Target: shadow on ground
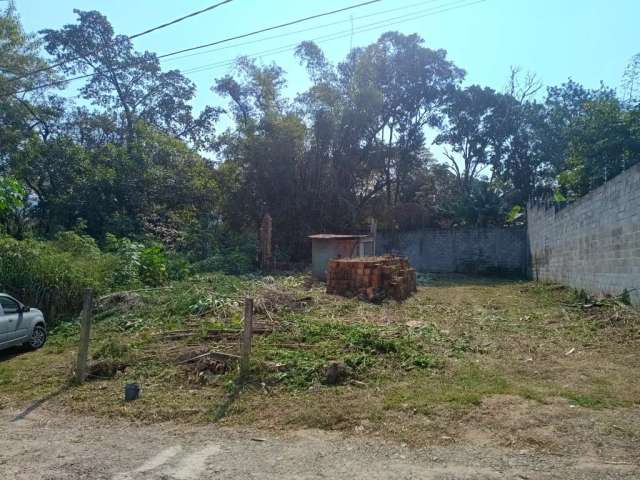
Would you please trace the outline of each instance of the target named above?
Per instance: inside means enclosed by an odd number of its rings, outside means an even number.
[[[444,274],[432,273],[418,273],[418,285],[426,287],[444,287],[448,288],[453,287],[459,287],[478,286],[487,287],[521,283],[528,282],[526,278],[519,276],[480,275],[457,273],[448,273]]]
[[[13,422],[17,421],[22,420],[28,416],[28,415],[42,406],[50,400],[58,396],[68,390],[71,386],[71,384],[65,384],[56,390],[33,402],[11,420]]]
[[[0,362],[6,361],[30,352],[30,351],[22,347],[11,347],[4,350],[0,350]]]

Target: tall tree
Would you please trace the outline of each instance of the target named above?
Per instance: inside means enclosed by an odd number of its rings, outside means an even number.
[[[441,132],[433,143],[449,146],[444,151],[457,178],[459,191],[463,198],[469,198],[474,181],[483,173],[491,173],[490,168],[500,156],[509,132],[509,122],[504,121],[512,101],[511,97],[496,92],[491,88],[475,85],[454,91],[450,96],[451,100],[445,109],[446,121]]]
[[[219,114],[219,110],[208,106],[198,115],[194,115],[190,101],[195,93],[195,85],[177,70],[162,71],[159,60],[155,54],[147,51],[140,53],[134,50],[131,40],[126,35],[116,35],[106,17],[98,12],[74,10],[78,17],[78,23],[66,25],[60,30],[42,30],[46,50],[54,59],[63,73],[72,75],[88,73],[92,75],[80,91],[82,96],[116,120],[121,127],[122,139],[130,147],[134,140],[136,121],[142,120],[164,132],[190,142],[194,147],[203,149],[212,148],[213,125]]]
[[[640,53],[633,55],[624,72],[621,86],[622,88],[622,101],[625,102],[632,107],[640,104]]]
[[[33,133],[38,130],[47,135],[52,115],[54,118],[59,111],[59,100],[46,95],[46,90],[38,89],[26,92],[43,82],[51,80],[54,76],[49,72],[42,72],[22,78],[23,74],[46,67],[46,63],[39,54],[41,43],[38,39],[23,30],[13,2],[10,2],[8,7],[0,14],[0,94],[3,98],[0,102],[0,171],[6,169],[8,158],[19,149],[21,144]]]
[[[410,171],[419,164],[420,158],[416,153],[423,149],[425,127],[439,127],[450,94],[463,77],[465,72],[446,59],[446,50],[432,50],[423,45],[423,40],[417,35],[404,35],[397,32],[389,32],[384,34],[373,44],[360,51],[356,51],[339,67],[341,85],[353,100],[354,108],[369,107],[376,115],[375,122],[370,126],[365,139],[382,162],[382,169],[387,205],[391,206],[399,200],[402,183]],[[362,105],[362,101],[374,104]]]

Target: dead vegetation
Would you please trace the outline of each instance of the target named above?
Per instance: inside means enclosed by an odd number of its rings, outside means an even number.
[[[149,421],[176,419],[197,421],[216,419],[223,410],[223,421],[272,428],[315,427],[381,434],[412,443],[483,442],[504,446],[559,451],[563,445],[616,445],[622,458],[630,455],[629,442],[640,435],[637,406],[640,395],[640,361],[637,355],[640,319],[638,311],[617,299],[585,300],[567,288],[529,282],[463,277],[425,277],[417,293],[402,303],[388,301],[379,305],[325,294],[323,284],[309,285],[303,277],[244,277],[206,276],[176,285],[171,289],[136,293],[135,304],[103,306],[96,321],[92,346],[95,379],[56,398],[57,403],[74,411],[126,416]],[[78,332],[69,328],[53,333],[50,344],[38,353],[5,358],[0,364],[0,404],[19,403],[38,398],[64,383]],[[257,330],[253,346],[251,378],[241,395],[230,394],[237,372],[242,309],[241,300],[248,295],[254,297]],[[142,398],[126,405],[122,401],[122,388],[127,381],[141,384]],[[595,438],[590,438],[589,426],[597,425]]]

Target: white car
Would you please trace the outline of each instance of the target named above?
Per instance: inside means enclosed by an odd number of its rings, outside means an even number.
[[[0,350],[15,346],[26,346],[32,349],[37,349],[41,347],[45,344],[47,337],[46,323],[43,314],[40,310],[26,306],[13,297],[4,293],[0,293]]]

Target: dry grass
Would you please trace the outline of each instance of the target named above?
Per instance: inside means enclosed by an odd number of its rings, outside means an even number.
[[[585,308],[571,290],[549,284],[460,277],[435,277],[406,302],[375,305],[325,294],[320,284],[307,291],[301,277],[236,280],[221,277],[196,279],[166,291],[141,294],[142,303],[103,317],[96,323],[94,345],[105,357],[127,356],[131,366],[116,378],[94,381],[65,391],[50,401],[52,406],[107,416],[125,416],[145,421],[168,420],[209,421],[225,415],[221,422],[279,429],[310,427],[383,435],[415,444],[466,441],[559,452],[563,449],[596,449],[607,444],[620,459],[632,454],[633,441],[640,439],[640,359],[637,354],[640,338],[640,312],[613,301]],[[206,348],[234,353],[237,349],[236,339],[210,338],[204,334],[212,328],[240,329],[241,299],[246,293],[260,298],[258,321],[274,326],[275,332],[254,338],[254,378],[236,399],[233,370],[196,382],[176,365],[176,358],[189,349]],[[4,354],[0,363],[0,405],[23,405],[57,390],[68,378],[77,333],[70,330],[55,335],[50,345],[35,354]],[[322,384],[322,366],[330,360],[344,361],[352,367],[350,382],[332,387]],[[122,388],[128,380],[141,383],[142,399],[128,404],[122,403]],[[166,331],[192,331],[189,337],[166,340]]]

